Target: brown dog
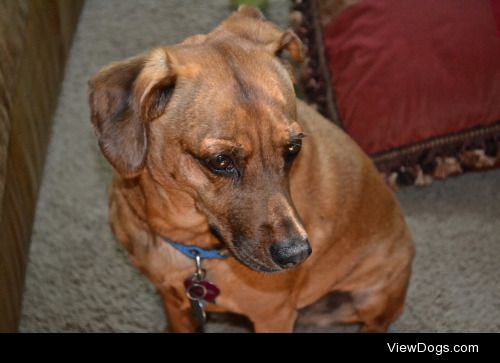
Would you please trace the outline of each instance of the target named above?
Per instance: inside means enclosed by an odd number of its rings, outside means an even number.
[[[385,331],[402,311],[414,250],[411,238],[397,203],[368,158],[348,136],[295,97],[291,77],[277,55],[285,49],[297,60],[301,55],[301,43],[292,32],[284,32],[265,20],[260,11],[243,6],[211,33],[188,38],[179,45],[157,48],[141,56],[113,64],[99,72],[90,82],[92,121],[102,152],[117,172],[111,192],[110,217],[113,232],[127,249],[133,262],[155,285],[163,298],[171,332],[195,331],[198,323],[193,319],[184,281],[195,273],[195,261],[179,251],[179,246],[194,245],[207,250],[222,248],[229,249],[230,258],[203,260],[206,278],[222,291],[214,303],[202,302],[208,312],[232,312],[247,315],[258,332],[292,331],[299,311],[332,292],[340,292],[349,296],[337,310],[329,312],[328,322],[363,323],[362,331]],[[167,243],[163,237],[178,243]]]

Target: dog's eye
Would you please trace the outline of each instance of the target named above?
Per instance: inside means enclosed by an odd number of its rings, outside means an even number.
[[[293,155],[297,154],[300,150],[301,148],[301,144],[300,140],[289,144],[287,148],[287,152],[289,155]]]
[[[301,139],[296,139],[298,140],[292,140],[286,147],[284,155],[285,164],[285,168],[288,169],[291,165],[296,156],[299,152],[301,149],[302,143]]]
[[[207,164],[212,171],[219,173],[230,173],[236,170],[233,162],[231,158],[226,155],[220,154],[210,158],[207,160]]]
[[[300,150],[301,149],[302,141],[299,139],[295,140],[294,140],[287,145],[287,147],[286,152],[288,156],[293,156],[297,154]]]

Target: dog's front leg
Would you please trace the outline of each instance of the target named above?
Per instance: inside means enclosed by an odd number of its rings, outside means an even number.
[[[159,290],[162,299],[167,317],[167,328],[169,332],[176,333],[184,333],[197,332],[199,328],[199,324],[196,323],[191,314],[190,305],[187,299],[169,291],[163,290]]]
[[[283,309],[278,311],[273,311],[274,314],[271,314],[267,316],[251,317],[251,319],[254,325],[254,329],[256,333],[289,333],[293,332],[294,327],[296,319],[298,314],[296,310],[292,309]]]

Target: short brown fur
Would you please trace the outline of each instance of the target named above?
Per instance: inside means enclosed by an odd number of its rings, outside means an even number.
[[[361,322],[363,331],[385,331],[401,312],[409,279],[414,247],[399,207],[369,159],[347,135],[295,97],[289,73],[276,55],[286,49],[296,61],[302,54],[300,42],[292,32],[284,32],[265,20],[256,9],[243,7],[209,34],[190,37],[179,45],[158,48],[132,59],[113,64],[100,72],[90,80],[90,101],[93,125],[103,154],[116,170],[110,201],[110,220],[114,234],[128,250],[131,260],[155,285],[163,298],[171,332],[194,332],[198,326],[189,313],[190,306],[182,282],[194,272],[194,263],[160,238],[165,236],[178,242],[208,248],[228,247],[233,256],[225,260],[208,260],[203,263],[208,278],[222,290],[216,304],[206,304],[207,311],[227,311],[248,316],[258,332],[292,331],[300,309],[309,306],[330,292],[350,293],[347,305],[324,317],[323,321],[348,323]],[[277,264],[269,252],[270,246],[296,239],[311,246],[313,254],[291,270]],[[219,154],[231,155],[237,170],[228,175],[220,175],[207,168],[207,161]],[[287,146],[305,133],[302,150],[292,163],[285,160]],[[317,319],[305,316],[304,321]]]

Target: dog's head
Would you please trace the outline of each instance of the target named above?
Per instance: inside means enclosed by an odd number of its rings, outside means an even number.
[[[303,134],[296,120],[296,102],[290,73],[277,56],[285,49],[295,61],[301,58],[301,44],[296,35],[288,31],[284,32],[263,19],[262,14],[253,8],[242,7],[211,33],[192,37],[177,46],[157,48],[141,56],[110,65],[90,80],[90,101],[93,125],[103,154],[119,174],[125,178],[139,177],[146,168],[156,182],[172,185],[193,197],[198,209],[206,215],[212,229],[242,263],[257,271],[274,272],[294,266],[303,261],[311,252],[307,236],[290,197],[288,175],[301,149]]]

